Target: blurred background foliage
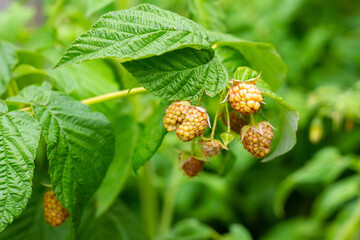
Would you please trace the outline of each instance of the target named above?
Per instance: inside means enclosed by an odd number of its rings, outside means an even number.
[[[159,102],[158,98],[148,94],[135,96],[92,106],[96,110],[102,112],[113,122],[117,136],[116,155],[104,182],[83,217],[80,233],[82,239],[156,239],[196,240],[209,239],[242,240],[254,239],[271,240],[360,240],[360,1],[354,0],[343,1],[331,0],[224,0],[220,1],[204,0],[31,0],[27,1],[1,0],[0,5],[0,39],[2,43],[0,55],[9,59],[11,72],[1,71],[0,80],[11,83],[6,87],[1,85],[0,94],[4,98],[15,94],[20,89],[30,84],[48,81],[57,89],[66,92],[78,100],[122,89],[134,88],[137,84],[115,59],[99,60],[56,70],[50,69],[74,39],[88,28],[105,12],[128,8],[144,2],[150,3],[188,17],[210,30],[227,32],[247,40],[269,42],[274,45],[288,66],[287,80],[277,93],[298,108],[300,119],[296,145],[292,151],[268,163],[260,163],[241,148],[239,140],[231,143],[230,151],[211,161],[199,177],[189,179],[179,170],[177,161],[178,149],[191,147],[180,143],[172,133],[167,135],[160,149],[137,176],[131,170],[131,156],[136,140]],[[65,239],[70,237],[70,222],[54,230],[45,223],[42,213],[42,195],[46,189],[40,183],[48,183],[45,145],[42,141],[37,158],[33,197],[23,214],[0,235],[0,239]],[[205,104],[212,117],[216,109],[215,100],[205,98]]]

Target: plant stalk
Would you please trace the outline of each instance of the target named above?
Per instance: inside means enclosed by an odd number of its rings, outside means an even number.
[[[82,100],[81,102],[88,105],[92,105],[95,104],[112,100],[124,97],[147,92],[146,88],[140,87],[139,88],[135,88],[130,90],[128,89],[110,93]],[[26,107],[19,110],[26,111],[31,111],[31,107]]]
[[[211,137],[212,140],[214,138],[217,122],[217,120],[219,116],[219,114],[221,107],[224,96],[224,95],[226,92],[226,87],[221,94],[220,97],[217,109],[214,120],[212,128]]]

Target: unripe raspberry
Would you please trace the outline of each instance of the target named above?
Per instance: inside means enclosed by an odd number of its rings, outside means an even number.
[[[205,109],[200,107],[194,107],[187,111],[185,118],[183,122],[178,128],[176,131],[177,136],[178,136],[181,141],[186,142],[190,141],[201,135],[205,130],[207,125],[208,125],[208,117],[207,113]]]
[[[229,100],[232,107],[237,111],[244,114],[252,114],[259,110],[260,106],[260,104],[263,100],[260,90],[253,84],[244,82],[240,82],[235,84],[230,88],[229,93]]]
[[[229,114],[230,122],[230,126],[231,130],[239,134],[240,134],[241,128],[249,123],[249,115],[244,114],[234,111],[230,111]],[[227,119],[226,114],[227,113],[223,112],[222,117],[222,119],[225,125],[227,125]]]
[[[200,160],[193,157],[190,157],[183,163],[182,168],[186,174],[187,176],[192,177],[197,176],[199,172],[203,170],[203,168],[205,161]]]
[[[180,125],[184,120],[187,112],[192,107],[190,102],[186,101],[179,102],[177,101],[175,102],[174,102],[167,108],[165,117],[164,118],[164,125],[167,130],[167,131],[171,132],[177,130]]]
[[[200,147],[203,155],[211,157],[216,155],[220,153],[221,149],[226,149],[226,148],[220,141],[216,140],[203,140],[203,139],[199,141]]]
[[[44,205],[43,203],[44,209],[44,215],[45,219],[48,223],[54,227],[58,226],[65,222],[66,219],[70,216],[68,212],[57,198],[55,193],[51,190],[47,192],[46,191],[44,198]]]
[[[273,136],[273,132],[272,128],[273,128],[269,122],[261,122],[254,125],[252,126],[248,125],[244,126],[242,130],[241,131],[241,138],[244,148],[254,156],[254,157],[259,158],[263,158],[268,155],[270,151],[270,147],[272,140]]]

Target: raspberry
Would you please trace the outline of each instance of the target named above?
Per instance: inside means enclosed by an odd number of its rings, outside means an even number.
[[[197,176],[199,172],[203,170],[203,168],[205,161],[200,160],[193,157],[190,157],[183,163],[182,168],[186,174],[187,176],[192,177]]]
[[[214,156],[220,153],[221,149],[225,149],[225,148],[221,142],[217,140],[200,140],[199,142],[202,152],[203,155],[206,156]]]
[[[252,114],[259,110],[260,106],[260,104],[263,100],[260,90],[253,84],[244,82],[239,82],[231,87],[229,91],[229,100],[232,107],[237,111],[241,113],[248,114]]]
[[[44,215],[45,219],[48,223],[54,227],[58,226],[65,222],[66,219],[70,216],[68,212],[57,198],[55,193],[51,190],[47,192],[46,191],[44,198]]]
[[[262,158],[269,154],[270,150],[270,146],[272,141],[273,136],[273,132],[272,128],[273,128],[269,122],[261,122],[253,126],[248,125],[244,126],[241,132],[241,138],[244,148],[249,152],[255,157],[258,158]]]
[[[192,107],[194,108],[190,108],[186,114],[185,118],[183,122],[178,128],[176,131],[177,136],[178,136],[181,141],[186,142],[190,141],[201,135],[205,130],[207,125],[208,125],[208,116],[205,109],[200,107]]]
[[[242,114],[238,112],[234,111],[230,111],[229,113],[230,121],[230,126],[231,130],[239,134],[241,130],[242,127],[249,123],[249,115]],[[226,126],[227,124],[227,119],[226,114],[224,111],[223,114],[221,116],[223,121]]]
[[[171,132],[176,130],[184,120],[187,112],[191,107],[191,103],[187,101],[179,102],[175,101],[177,102],[174,102],[167,108],[165,117],[164,118],[164,125],[167,130],[167,131]]]

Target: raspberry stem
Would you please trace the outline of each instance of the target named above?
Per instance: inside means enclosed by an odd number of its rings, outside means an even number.
[[[226,102],[225,108],[227,120],[227,132],[230,133],[231,132],[230,117],[229,112],[228,105]]]
[[[254,115],[252,114],[250,114],[250,125],[255,125],[256,123],[254,117]]]
[[[214,137],[217,123],[217,121],[221,107],[224,96],[226,92],[226,87],[222,92],[220,96],[220,98],[218,104],[217,110],[215,116],[213,124],[212,132],[211,133],[211,139],[215,138]]]
[[[91,105],[116,99],[125,97],[141,93],[144,93],[148,91],[144,88],[142,87],[138,87],[140,88],[127,89],[110,93],[105,94],[101,95],[86,99],[81,100],[82,103],[89,105]],[[30,112],[31,111],[31,107],[26,107],[19,110],[24,111]]]
[[[200,106],[201,103],[205,92],[205,90],[203,90],[203,91],[200,98],[199,99],[196,105],[196,106]]]

